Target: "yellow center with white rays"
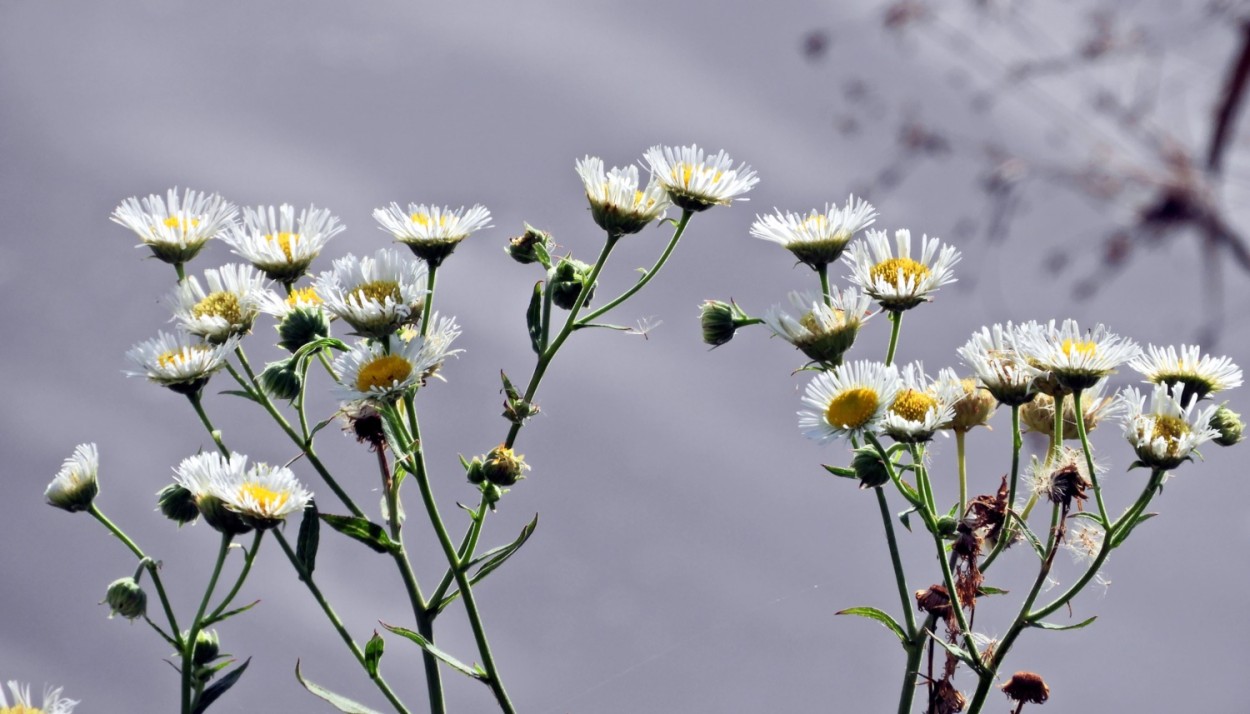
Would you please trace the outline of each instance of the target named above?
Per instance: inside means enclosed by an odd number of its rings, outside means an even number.
[[[413,368],[412,364],[403,358],[395,355],[384,355],[374,359],[360,369],[356,379],[356,390],[363,393],[367,393],[375,389],[384,389],[392,387],[396,383],[402,383],[411,375]]]
[[[275,491],[257,483],[245,483],[239,486],[239,496],[248,497],[257,505],[257,515],[268,515],[274,513],[285,506],[291,495],[288,491]]]
[[[860,386],[844,390],[832,398],[825,410],[826,421],[831,425],[851,429],[859,428],[867,424],[876,412],[880,402],[878,394],[872,388]]]
[[[1061,345],[1061,350],[1066,357],[1091,357],[1095,355],[1097,351],[1097,343],[1093,341],[1084,341],[1069,339],[1065,339]]]
[[[1154,417],[1151,433],[1151,440],[1164,439],[1167,445],[1167,454],[1174,457],[1178,451],[1180,438],[1192,431],[1190,425],[1182,418],[1175,416],[1164,415]]]
[[[320,305],[323,301],[312,286],[293,289],[286,299],[287,304],[291,307],[298,307],[302,305]]]
[[[383,303],[389,298],[393,303],[399,304],[403,301],[398,281],[380,280],[361,284],[352,289],[347,296],[348,302],[356,302],[362,305],[369,302]]]
[[[410,215],[412,222],[419,225],[424,228],[428,228],[435,224],[431,214],[418,212]],[[440,215],[437,224],[439,228],[445,228],[448,223],[449,215],[445,213]]]
[[[41,708],[34,707],[21,704],[17,704],[10,707],[0,707],[0,714],[44,714]]]
[[[283,231],[275,234],[267,234],[263,237],[268,241],[276,241],[282,250],[287,261],[292,261],[292,246],[301,240],[301,234]]]
[[[817,335],[825,333],[827,329],[822,319],[818,317],[815,310],[804,313],[798,320],[799,324],[812,333]],[[841,326],[846,324],[846,312],[840,309],[832,309],[835,318],[834,322],[835,326]]]
[[[243,323],[243,314],[238,295],[228,291],[218,291],[209,294],[195,305],[192,310],[192,314],[195,318],[212,317],[218,317],[224,319],[230,326]]]
[[[871,268],[870,275],[874,283],[882,281],[900,290],[909,281],[912,285],[918,285],[920,281],[930,273],[930,269],[921,263],[905,257],[895,257],[882,261]]]
[[[694,164],[683,162],[673,167],[671,174],[673,181],[684,188],[689,188],[691,180],[696,176],[710,173],[709,169],[700,164]],[[717,170],[713,174],[711,179],[712,183],[718,183],[724,175],[722,171]]]
[[[895,414],[911,422],[923,422],[929,410],[937,408],[937,401],[934,396],[926,392],[908,388],[900,391],[890,409]]]
[[[193,217],[189,219],[183,216],[171,216],[164,219],[162,223],[165,227],[176,229],[184,233],[191,229],[198,227],[200,222],[198,218]],[[1,713],[6,710],[0,710]]]

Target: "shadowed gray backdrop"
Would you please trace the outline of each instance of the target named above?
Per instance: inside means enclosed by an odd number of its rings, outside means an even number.
[[[512,263],[500,248],[528,220],[586,261],[601,247],[572,163],[587,153],[624,166],[653,144],[699,144],[753,165],[762,180],[746,202],[698,215],[664,273],[612,320],[662,322],[646,339],[606,331],[576,334],[554,364],[537,398],[543,410],[517,442],[533,468],[488,521],[483,545],[506,543],[536,511],[542,515],[533,540],[477,590],[501,672],[521,712],[610,712],[893,711],[904,658],[891,635],[870,621],[836,618],[834,611],[859,604],[898,610],[874,498],[819,468],[849,459],[842,445],[818,446],[797,432],[802,356],[757,327],[711,353],[699,340],[698,302],[733,297],[755,315],[816,280],[784,250],[747,235],[755,212],[806,210],[839,200],[890,151],[890,137],[871,130],[848,142],[831,128],[843,99],[830,66],[805,62],[799,44],[811,28],[833,28],[838,61],[856,63],[875,90],[935,111],[954,106],[943,74],[951,53],[882,32],[877,5],[853,3],[463,3],[454,7],[395,2],[0,3],[0,320],[6,407],[0,413],[0,678],[63,685],[83,713],[171,711],[178,687],[167,649],[145,625],[106,619],[105,586],[135,569],[130,553],[89,519],[44,507],[41,491],[77,442],[97,441],[102,458],[100,507],[159,559],[180,613],[195,607],[218,540],[204,524],[179,530],[151,510],[175,463],[210,443],[182,397],[122,374],[125,350],[167,325],[173,270],[132,247],[137,239],[107,219],[119,200],[179,186],[219,192],[235,203],[328,206],[348,225],[319,261],[388,245],[369,213],[389,201],[488,206],[495,226],[468,239],[440,272],[438,310],[458,317],[465,351],[421,397],[424,431],[444,517],[463,528],[455,503],[474,499],[455,457],[483,453],[502,439],[498,369],[522,381],[533,366],[522,314],[537,270]],[[1243,450],[1210,448],[1206,464],[1183,466],[1156,504],[1162,513],[1106,564],[1112,587],[1077,599],[1071,622],[1099,614],[1096,625],[1073,633],[1026,632],[1006,667],[1042,672],[1052,689],[1049,711],[1234,711],[1244,707],[1246,548],[1250,538]],[[972,186],[934,173],[878,198],[879,226],[941,235],[964,251],[957,282],[905,317],[900,356],[936,371],[982,323],[1077,316],[1147,344],[1191,342],[1204,311],[1201,264],[1194,241],[1164,243],[1088,301],[1077,304],[1041,263],[1058,244],[1076,264],[1097,257],[1081,230],[1108,217],[1065,195],[1045,197],[1005,243],[950,232],[975,197]],[[241,597],[261,605],[218,628],[225,651],[253,662],[213,712],[330,711],[294,681],[297,658],[308,678],[381,709],[385,707],[276,549],[265,548]],[[326,531],[318,571],[325,590],[361,643],[382,622],[411,625],[391,564]],[[246,401],[212,394],[206,405],[232,448],[272,462],[295,455],[279,431]],[[1185,48],[1186,85],[1173,96],[1180,125],[1200,134],[1233,32]],[[1009,466],[1009,424],[1005,414],[970,439],[972,489],[988,492]],[[1112,425],[1098,439],[1110,505],[1123,508],[1145,478]],[[370,454],[327,429],[326,460],[363,505],[378,500]],[[600,296],[617,294],[657,255],[669,233],[653,228],[624,242],[600,282]],[[964,133],[1024,142],[1041,130],[1029,107],[1007,105],[968,120]],[[1250,341],[1247,282],[1233,272],[1220,350],[1244,366]],[[417,649],[392,638],[381,669],[414,709],[425,701]],[[409,537],[423,582],[439,577],[443,564],[409,494]],[[445,673],[450,711],[483,712],[494,706],[485,686]],[[903,535],[913,588],[937,579],[927,535]],[[456,607],[439,621],[439,645],[471,661],[473,640]],[[852,357],[883,357],[889,325],[881,318],[868,325]],[[978,611],[977,630],[999,635],[1012,613],[991,599]],[[954,442],[938,440],[933,468],[952,498]],[[261,321],[249,346],[253,362],[276,358],[270,322]],[[188,268],[195,273],[235,258],[217,242]],[[1028,569],[1008,566],[992,582],[1021,592]],[[297,474],[334,509],[314,473],[297,465]],[[1221,197],[1244,219],[1244,192]]]

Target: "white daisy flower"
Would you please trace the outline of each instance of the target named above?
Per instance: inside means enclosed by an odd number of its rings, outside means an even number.
[[[352,253],[333,262],[333,270],[321,273],[314,285],[326,311],[351,325],[359,336],[383,340],[405,325],[419,321],[426,296],[425,285],[427,270],[424,262],[407,260],[397,251],[383,248],[372,255],[357,259]]]
[[[830,371],[820,373],[808,384],[802,402],[816,411],[798,411],[800,428],[807,437],[824,444],[837,437],[860,437],[866,432],[875,431],[885,412],[894,401],[902,386],[896,366],[862,360],[845,364]]]
[[[884,230],[868,230],[864,240],[852,243],[842,259],[853,270],[850,279],[888,310],[898,312],[909,309],[931,299],[930,295],[941,286],[955,281],[951,269],[962,257],[953,246],[942,246],[940,239],[922,236],[920,260],[913,259],[911,252],[911,233],[905,229],[895,230],[896,255]]]
[[[65,460],[61,468],[45,490],[45,498],[49,505],[71,512],[88,510],[99,490],[98,479],[99,461],[97,447],[95,443],[85,443],[77,446],[71,456]]]
[[[283,522],[287,516],[302,512],[314,496],[298,482],[289,468],[260,463],[255,463],[238,477],[231,471],[231,478],[218,480],[213,485],[214,493],[228,509],[240,515],[245,522],[260,530],[272,528]]]
[[[319,310],[323,308],[324,302],[317,292],[314,285],[300,288],[295,288],[287,295],[283,296],[273,291],[268,291],[261,296],[258,306],[261,312],[282,320],[296,310]]]
[[[238,338],[231,338],[218,345],[200,342],[185,333],[172,334],[159,332],[157,337],[135,345],[126,355],[141,371],[127,371],[127,376],[141,376],[181,394],[191,394],[199,392],[212,374],[224,365],[227,355],[237,346]]]
[[[30,686],[12,680],[7,683],[10,693],[10,697],[6,698],[3,688],[0,688],[0,714],[72,714],[74,707],[80,702],[61,697],[62,687],[53,688],[49,687],[44,689],[41,705],[37,707],[35,701],[30,692]]]
[[[297,220],[293,205],[284,204],[279,207],[269,206],[245,207],[243,213],[243,225],[231,224],[221,238],[232,247],[234,253],[241,256],[272,279],[289,285],[306,273],[309,266],[332,237],[344,230],[344,226],[326,209],[318,209],[314,206],[301,210]]]
[[[798,260],[817,270],[838,259],[854,234],[872,224],[877,216],[876,209],[869,203],[852,195],[842,209],[833,204],[827,204],[823,214],[813,209],[807,216],[776,210],[775,215],[757,216],[750,230],[752,236],[777,243],[791,251]]]
[[[228,458],[214,451],[199,453],[183,460],[174,470],[174,482],[190,493],[200,513],[211,527],[223,534],[240,535],[252,531],[252,526],[244,521],[239,514],[228,508],[219,494],[219,483],[241,483],[246,476],[247,456],[232,452]]]
[[[633,165],[624,168],[614,167],[605,173],[603,161],[597,157],[587,156],[575,162],[575,169],[583,183],[595,222],[613,237],[637,233],[653,221],[663,218],[670,204],[668,193],[652,175],[646,186],[640,190],[638,167]]]
[[[1211,394],[1241,386],[1243,381],[1241,369],[1226,356],[1216,357],[1201,354],[1199,345],[1181,345],[1179,350],[1172,346],[1161,348],[1150,344],[1145,354],[1140,354],[1129,363],[1130,367],[1144,375],[1147,382],[1167,385],[1174,394],[1176,385],[1181,385],[1181,404],[1188,404],[1192,398],[1202,399]]]
[[[644,152],[644,158],[653,177],[668,194],[675,205],[684,210],[695,212],[705,210],[714,205],[729,205],[735,200],[748,200],[741,197],[758,182],[755,172],[743,163],[734,169],[732,159],[723,150],[714,155],[705,156],[703,150],[694,145],[674,148],[656,145]]]
[[[301,288],[294,288],[287,296],[283,297],[272,291],[266,291],[259,305],[261,312],[278,317],[276,328],[279,335],[278,345],[293,353],[313,340],[330,335],[330,317],[323,308],[323,302],[316,292],[315,287],[309,286]]]
[[[169,298],[174,307],[175,318],[183,329],[214,344],[220,344],[231,338],[249,333],[260,310],[260,305],[267,290],[265,276],[250,265],[228,264],[216,269],[207,269],[204,274],[208,289],[203,288],[194,275],[179,284]]]
[[[954,417],[954,404],[963,397],[963,389],[959,379],[951,369],[942,369],[937,380],[931,380],[924,372],[922,363],[916,362],[905,366],[901,374],[901,387],[883,417],[880,429],[896,441],[903,443],[920,443],[929,441],[935,432]]]
[[[1119,366],[1134,359],[1141,353],[1135,342],[1110,332],[1101,322],[1090,331],[1082,332],[1075,320],[1067,319],[1058,327],[1053,319],[1045,325],[1033,322],[1020,326],[1017,335],[1017,344],[1021,353],[1034,366],[1051,374],[1067,390],[1087,389],[1103,378],[1114,373]]]
[[[448,356],[460,353],[449,346],[461,332],[453,319],[431,316],[431,330],[424,338],[416,334],[407,340],[396,340],[389,346],[382,340],[359,343],[334,361],[335,372],[339,374],[338,398],[345,403],[366,400],[378,402],[392,401],[436,372]]]
[[[454,210],[448,207],[410,203],[406,211],[394,202],[388,207],[373,210],[373,216],[381,225],[382,230],[389,232],[398,241],[407,245],[416,256],[436,269],[454,251],[457,245],[475,231],[490,226],[490,213],[484,206],[475,205],[467,210],[463,207]]]
[[[1018,330],[1009,322],[1004,326],[997,323],[974,333],[968,342],[957,351],[966,365],[971,368],[982,385],[1001,403],[1009,406],[1023,404],[1033,399],[1036,393],[1035,381],[1045,373],[1031,365],[1018,351],[1016,340]]]
[[[1166,384],[1156,384],[1150,396],[1150,410],[1145,410],[1145,396],[1134,387],[1125,388],[1118,394],[1124,409],[1122,417],[1125,436],[1134,448],[1140,462],[1151,468],[1172,470],[1191,458],[1197,447],[1217,437],[1219,433],[1209,425],[1217,408],[1214,404],[1198,411],[1196,402],[1183,408],[1177,398],[1169,394]]]
[[[155,257],[167,263],[182,264],[194,258],[208,241],[221,233],[233,219],[237,209],[219,195],[186,190],[180,197],[177,189],[170,189],[165,198],[155,194],[142,199],[132,197],[125,200],[111,213],[111,220],[134,231],[142,241],[140,245],[149,247]]]
[[[840,364],[843,356],[852,345],[859,329],[871,316],[870,299],[853,288],[840,291],[835,288],[830,294],[830,303],[826,304],[822,295],[811,292],[792,292],[789,297],[799,316],[794,318],[775,305],[765,315],[763,320],[773,333],[793,345],[814,361],[832,365]]]

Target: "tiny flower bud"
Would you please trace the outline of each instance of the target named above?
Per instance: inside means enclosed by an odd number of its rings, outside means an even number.
[[[746,325],[753,324],[758,321],[749,316],[733,302],[727,303],[721,301],[707,300],[702,305],[700,309],[700,321],[702,329],[702,339],[704,343],[716,347],[726,343],[733,339],[737,329]]]
[[[202,630],[197,633],[193,654],[193,661],[195,665],[200,666],[207,665],[218,657],[220,645],[218,636],[216,632],[212,630]]]
[[[513,450],[501,444],[490,451],[482,462],[481,469],[486,480],[497,486],[511,486],[524,477],[523,472],[529,468],[524,461],[524,457],[515,454]]]
[[[1030,672],[1017,672],[1000,688],[1010,699],[1021,702],[1028,702],[1040,704],[1046,702],[1049,696],[1049,689],[1040,675]]]
[[[1220,433],[1213,441],[1222,446],[1231,446],[1242,440],[1245,425],[1239,414],[1229,409],[1224,405],[1220,405],[1209,422],[1210,427]]]
[[[178,484],[170,484],[157,493],[158,501],[158,510],[166,517],[181,526],[195,521],[200,515],[194,496],[189,490]]]
[[[313,307],[301,307],[290,310],[276,327],[280,338],[278,345],[293,353],[308,343],[320,338],[327,337],[330,332],[329,320],[326,314],[322,309]]]
[[[132,620],[144,615],[146,611],[146,594],[133,577],[124,577],[113,582],[108,588],[105,601],[109,606],[111,610],[110,618],[116,615]]]
[[[561,260],[549,273],[549,279],[551,286],[552,302],[563,309],[569,310],[574,306],[583,288],[587,283],[592,269],[589,265],[570,256],[559,259]],[[594,293],[595,285],[590,285],[587,289],[587,294],[584,305],[588,305]]]
[[[97,447],[94,443],[79,445],[71,456],[65,460],[60,470],[45,490],[45,498],[48,504],[72,513],[89,509],[99,492],[98,475],[99,464]]]
[[[280,360],[268,364],[260,376],[259,380],[262,387],[268,395],[276,399],[290,401],[299,396],[302,384],[301,376],[296,370],[292,360]]]
[[[550,267],[550,260],[549,253],[552,243],[550,234],[526,224],[524,234],[510,239],[509,243],[505,250],[512,259],[522,264],[540,262],[546,267]]]
[[[471,461],[467,462],[462,461],[466,469],[466,475],[469,482],[476,485],[480,485],[485,481],[486,477],[483,467],[483,461],[481,457],[474,457]]]
[[[959,522],[959,520],[951,516],[944,515],[938,518],[936,524],[937,534],[944,538],[952,538],[956,535]]]
[[[852,463],[852,467],[860,481],[860,489],[867,489],[881,486],[890,480],[886,466],[874,449],[868,447],[864,447],[856,450]]]
[[[494,511],[498,502],[509,489],[498,487],[500,486],[488,482],[484,482],[478,485],[483,496],[484,502]]]
[[[959,432],[967,432],[978,426],[987,426],[990,418],[994,413],[998,403],[997,399],[986,389],[978,386],[975,380],[970,378],[965,378],[960,381],[963,389],[963,396],[953,404],[954,415],[950,421],[941,427]]]

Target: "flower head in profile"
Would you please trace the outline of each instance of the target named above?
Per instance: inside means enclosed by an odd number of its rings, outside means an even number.
[[[1016,340],[1018,329],[1009,322],[1004,326],[998,323],[974,333],[968,342],[957,350],[966,365],[971,368],[980,382],[1002,405],[1017,406],[1032,400],[1036,393],[1035,382],[1044,373],[1030,364],[1018,350]]]
[[[1214,404],[1198,410],[1196,402],[1182,408],[1179,398],[1169,394],[1167,385],[1156,384],[1150,396],[1150,407],[1146,408],[1146,397],[1133,386],[1121,391],[1118,396],[1123,408],[1122,417],[1125,437],[1133,447],[1140,462],[1150,468],[1172,470],[1191,458],[1196,448],[1218,436],[1218,432],[1209,425],[1217,408]]]
[[[818,271],[839,258],[854,234],[872,224],[877,216],[875,207],[861,199],[857,201],[852,194],[844,207],[839,208],[834,204],[827,204],[824,213],[814,210],[806,215],[777,211],[773,215],[757,216],[750,230],[752,236],[777,243],[792,252],[799,261]]]
[[[242,225],[232,223],[221,239],[233,247],[233,252],[241,256],[271,279],[290,285],[302,276],[330,239],[344,230],[344,226],[326,209],[319,209],[314,206],[301,210],[297,219],[293,205],[284,204],[279,207],[270,206],[244,207]]]
[[[207,290],[202,286],[195,276],[190,276],[175,289],[170,298],[174,306],[175,318],[183,329],[214,344],[221,344],[233,337],[245,335],[250,331],[259,313],[264,294],[268,292],[264,275],[250,265],[228,264],[216,269],[207,269],[204,274]]]
[[[1107,382],[1104,378],[1082,393],[1083,428],[1088,433],[1096,429],[1101,422],[1109,418],[1113,418],[1122,404],[1112,396],[1103,394]],[[1020,419],[1026,429],[1050,437],[1054,431],[1055,407],[1055,398],[1045,394],[1038,394],[1034,400],[1020,407]],[[1075,440],[1080,438],[1076,422],[1074,399],[1065,398],[1063,404],[1063,413],[1062,440]]]
[[[1048,500],[1054,503],[1070,503],[1074,499],[1080,502],[1087,499],[1087,491],[1093,486],[1083,451],[1064,446],[1059,451],[1041,460],[1035,455],[1023,476],[1036,498]]]
[[[612,236],[619,236],[637,233],[653,221],[663,218],[670,204],[668,193],[652,175],[646,186],[640,189],[639,168],[633,165],[624,168],[615,167],[605,172],[603,161],[597,157],[586,156],[576,162],[575,169],[583,183],[595,222]]]
[[[159,332],[157,337],[137,344],[128,351],[126,356],[140,371],[127,371],[127,376],[141,376],[181,394],[191,394],[199,392],[213,374],[225,364],[226,356],[237,346],[237,338],[231,338],[221,344],[215,345],[199,341],[185,333],[172,334]]]
[[[461,352],[449,347],[461,331],[452,319],[432,316],[430,329],[425,337],[415,335],[407,340],[393,340],[389,346],[381,340],[357,344],[335,360],[334,367],[339,376],[338,398],[346,403],[363,400],[388,403],[435,374],[447,357]]]
[[[245,533],[252,528],[265,529],[278,525],[289,515],[303,511],[313,496],[300,484],[288,468],[259,463],[248,466],[248,457],[235,452],[226,458],[214,451],[186,458],[175,470],[175,482],[191,493],[200,512],[211,526],[220,532],[235,534]]]
[[[876,300],[887,310],[899,312],[909,309],[931,299],[931,294],[941,286],[955,281],[951,268],[962,258],[953,246],[942,246],[940,239],[923,236],[918,260],[912,257],[910,231],[902,229],[896,231],[893,249],[885,231],[868,230],[864,240],[852,243],[842,258],[853,270],[850,279]]]
[[[875,431],[888,408],[892,405],[902,386],[896,367],[863,360],[844,364],[830,371],[818,374],[806,387],[803,403],[812,409],[798,412],[799,426],[805,436],[824,444],[838,437],[861,437],[864,433]]]
[[[1082,331],[1075,320],[1069,319],[1057,326],[1054,319],[1045,325],[1033,322],[1019,326],[1016,341],[1019,350],[1032,365],[1050,374],[1066,390],[1088,389],[1104,378],[1114,373],[1119,366],[1136,358],[1141,351],[1134,341],[1112,333],[1101,323],[1088,331]]]
[[[244,521],[238,514],[228,508],[218,493],[218,483],[241,483],[246,472],[247,456],[232,452],[227,458],[216,452],[202,452],[186,458],[174,469],[174,482],[189,493],[197,509],[211,527],[221,533],[231,535],[240,535],[252,531],[252,526]]]
[[[978,426],[989,428],[989,421],[998,406],[998,401],[985,387],[978,383],[977,379],[968,377],[960,379],[953,371],[945,371],[939,377],[939,382],[946,383],[948,379],[957,379],[960,396],[953,406],[953,417],[940,428],[966,433]]]
[[[942,369],[936,381],[925,374],[922,363],[917,362],[905,366],[901,374],[901,387],[887,409],[882,420],[881,430],[896,441],[903,443],[922,443],[930,440],[935,432],[954,417],[954,405],[963,395],[963,389],[959,379],[951,369]]]
[[[112,212],[111,220],[134,231],[141,240],[140,246],[147,246],[158,259],[171,264],[182,264],[194,258],[208,241],[217,236],[230,224],[238,209],[219,195],[187,190],[180,195],[177,189],[170,189],[164,198],[155,194],[142,199],[132,197],[125,200]]]
[[[1130,367],[1144,375],[1147,382],[1166,385],[1171,393],[1179,398],[1183,405],[1188,405],[1193,398],[1200,400],[1212,394],[1240,386],[1243,381],[1242,370],[1226,356],[1216,357],[1201,354],[1200,347],[1195,345],[1183,345],[1178,349],[1172,346],[1162,348],[1150,345],[1144,353],[1139,355],[1129,363]]]
[[[49,687],[44,689],[41,704],[37,706],[36,701],[31,694],[29,685],[10,680],[7,684],[10,694],[7,698],[4,689],[0,686],[0,714],[72,714],[74,708],[80,702],[61,697],[62,687],[53,688]]]
[[[758,181],[756,174],[749,166],[742,164],[735,168],[731,157],[722,150],[715,154],[705,156],[704,151],[696,146],[668,147],[656,145],[644,152],[644,158],[654,179],[668,194],[673,204],[686,211],[696,212],[705,210],[715,205],[729,205],[735,200],[747,200],[741,196],[751,190]]]
[[[381,225],[381,229],[388,232],[398,241],[408,246],[417,257],[436,269],[452,253],[460,242],[479,229],[489,227],[490,213],[484,206],[476,205],[467,209],[463,207],[454,210],[448,207],[410,203],[405,211],[394,201],[389,207],[374,209],[373,216]]]
[[[372,255],[357,259],[352,253],[334,261],[333,270],[321,273],[315,284],[315,293],[322,299],[325,310],[351,325],[357,335],[375,339],[385,338],[404,326],[419,321],[426,296],[424,283],[428,272],[424,262],[407,260],[396,250],[382,249]]]
[[[852,345],[860,328],[871,316],[869,298],[852,288],[841,291],[833,289],[828,305],[820,294],[808,292],[792,292],[789,298],[799,317],[793,317],[782,310],[780,306],[774,306],[764,316],[764,322],[774,333],[800,350],[813,361],[829,365],[840,364],[844,355]]]
[[[90,507],[99,490],[98,480],[99,460],[97,448],[94,443],[85,443],[77,446],[71,456],[65,460],[61,468],[45,490],[45,499],[49,505],[71,512],[83,511]]]

